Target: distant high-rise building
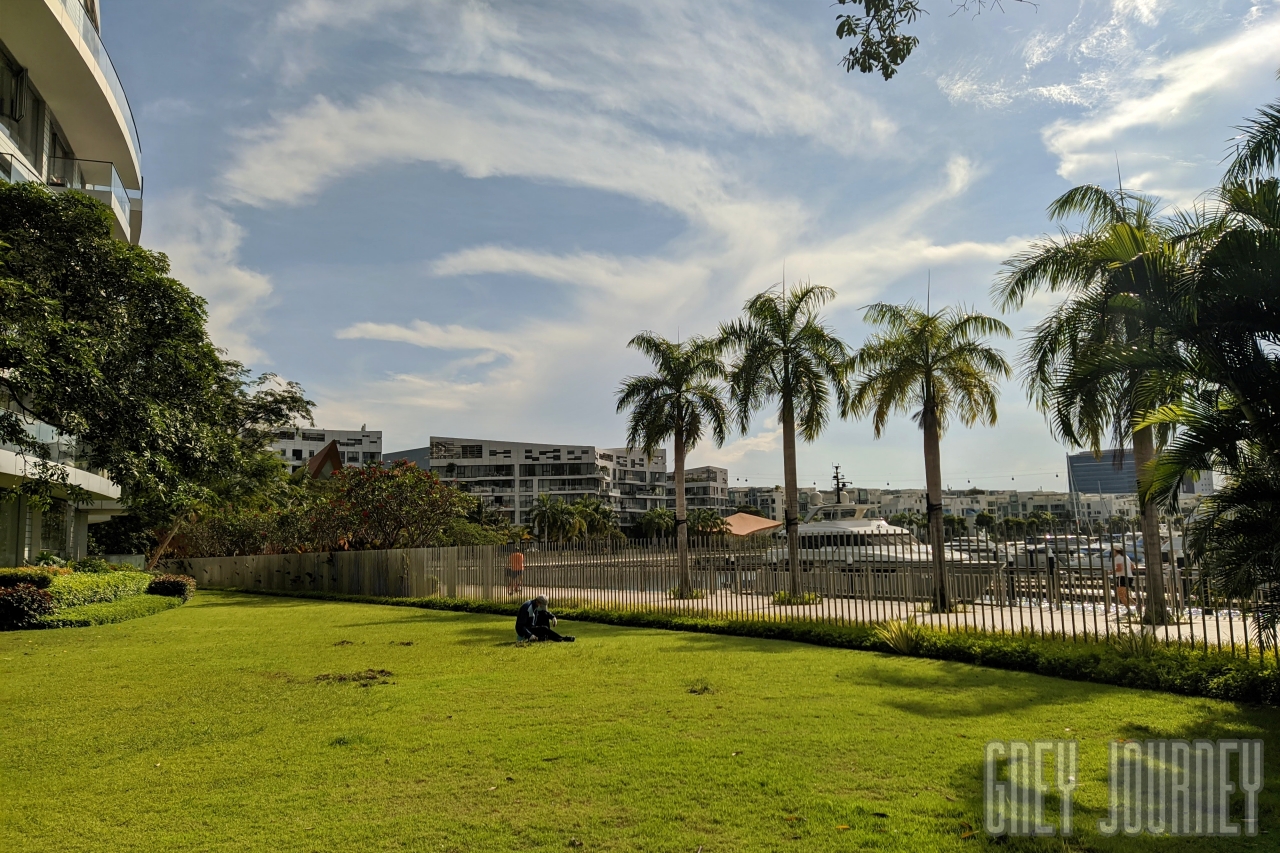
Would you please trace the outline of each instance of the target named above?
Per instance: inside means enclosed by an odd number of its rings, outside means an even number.
[[[1117,463],[1117,451],[1106,450],[1097,458],[1091,451],[1067,455],[1068,490],[1072,492],[1087,492],[1097,494],[1131,494],[1137,492],[1137,475],[1132,451],[1125,450]]]

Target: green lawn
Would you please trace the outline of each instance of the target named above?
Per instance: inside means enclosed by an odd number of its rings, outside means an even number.
[[[1106,742],[1117,737],[1263,736],[1270,756],[1280,755],[1278,712],[937,662],[747,639],[561,623],[580,638],[577,644],[516,647],[508,619],[401,608],[201,592],[190,604],[142,619],[99,627],[0,634],[0,851],[24,851],[518,851],[579,849],[620,851],[1069,850],[1270,850],[1280,832],[1280,762],[1270,757],[1261,825],[1272,832],[1252,840],[1108,840],[1091,833],[1071,840],[1006,843],[960,836],[981,820],[981,752],[986,739],[1079,737],[1082,751],[1077,825],[1091,827],[1105,806]],[[319,678],[387,670],[372,682]]]

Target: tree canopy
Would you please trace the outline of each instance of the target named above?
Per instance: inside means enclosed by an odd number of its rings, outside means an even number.
[[[162,526],[205,502],[231,499],[283,481],[283,467],[265,450],[277,428],[310,418],[311,404],[297,384],[279,381],[270,373],[253,379],[244,366],[223,356],[206,335],[206,302],[171,276],[166,256],[112,238],[110,212],[98,201],[77,192],[54,194],[36,184],[0,184],[0,398],[0,440],[43,465],[14,490],[47,497],[60,479],[65,484],[65,469],[48,463],[48,448],[31,430],[40,421],[75,441],[77,464],[102,471],[121,487],[123,503],[148,523]]]

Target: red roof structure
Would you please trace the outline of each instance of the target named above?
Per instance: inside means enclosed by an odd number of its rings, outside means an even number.
[[[344,453],[338,450],[337,440],[333,440],[307,462],[307,472],[310,477],[317,479],[327,479],[336,471],[342,468],[344,464]]]

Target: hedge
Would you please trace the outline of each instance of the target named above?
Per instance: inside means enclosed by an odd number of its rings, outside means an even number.
[[[196,591],[196,580],[188,575],[165,574],[153,578],[145,591],[149,594],[159,596],[179,597],[184,602],[189,601]]]
[[[916,651],[917,656],[1108,685],[1259,704],[1280,705],[1280,670],[1273,664],[1239,658],[1225,651],[1156,645],[1140,653],[1106,642],[1063,640],[991,633],[949,633],[920,627]],[[555,613],[566,619],[622,626],[707,633],[796,642],[839,648],[894,653],[878,625],[836,625],[817,623],[731,620],[663,613],[598,610],[563,601]],[[520,603],[439,598],[395,598],[318,592],[236,589],[231,591],[264,595],[366,603],[450,611],[515,616]]]
[[[22,567],[20,568],[0,568],[0,588],[16,587],[21,584],[31,585],[41,589],[46,589],[51,585],[54,575],[42,567]]]
[[[84,627],[121,622],[132,619],[149,616],[181,605],[184,601],[179,597],[148,595],[135,595],[111,601],[67,608],[41,618],[34,627],[47,628]]]
[[[110,601],[143,594],[152,580],[152,576],[142,572],[114,572],[102,574],[86,574],[76,573],[55,577],[48,589],[56,607],[60,609]]]

